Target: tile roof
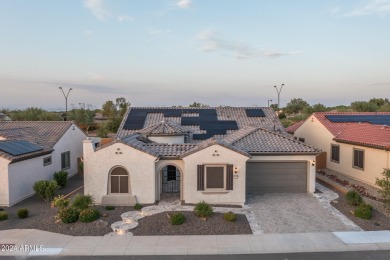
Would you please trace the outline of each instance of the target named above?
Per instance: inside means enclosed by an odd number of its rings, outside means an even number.
[[[300,121],[289,126],[290,127],[285,128],[286,132],[291,133],[289,134],[294,134],[297,129],[305,122],[305,120],[301,120],[303,121]]]
[[[142,129],[136,132],[148,135],[178,135],[188,133],[189,131],[184,128],[176,123],[172,122],[170,122],[162,121],[158,123]]]
[[[43,148],[43,150],[27,154],[17,156],[13,156],[0,150],[0,157],[8,159],[12,162],[15,162],[47,154],[52,152],[54,146],[70,127],[72,126],[73,122],[67,121],[66,122],[62,121],[0,121],[0,136],[6,140],[24,140],[37,145]]]
[[[316,117],[328,130],[334,137],[334,141],[345,142],[365,146],[384,149],[390,149],[389,145],[390,141],[389,131],[388,130],[389,126],[375,125],[367,123],[338,123],[332,122],[327,119],[326,115],[390,115],[390,112],[321,112],[315,113],[312,116]]]
[[[280,121],[272,108],[264,107],[210,107],[207,109],[215,109],[217,116],[217,120],[224,121],[236,121],[238,128],[238,130],[246,126],[258,126],[266,129],[273,130],[275,129],[281,131],[281,133],[286,133]],[[182,127],[186,131],[191,132],[194,134],[206,134],[205,130],[200,129],[199,125],[181,125],[182,116],[189,117],[194,117],[199,116],[197,111],[199,111],[204,108],[195,108],[187,107],[179,108],[184,111],[181,117],[165,117],[161,110],[167,111],[178,108],[174,107],[135,107],[133,108],[129,108],[125,115],[117,133],[116,137],[121,138],[140,131],[135,129],[131,130],[125,129],[124,126],[131,109],[146,109],[151,110],[155,109],[157,113],[147,113],[143,128],[147,128],[157,124],[162,121],[171,122]],[[255,109],[255,108],[263,110],[265,117],[249,117],[246,112],[246,109]],[[190,142],[197,143],[200,141],[191,139]],[[228,130],[227,133],[228,134],[236,130]]]
[[[260,128],[256,128],[247,134],[237,139],[232,141],[231,145],[237,148],[247,152],[251,154],[266,153],[277,154],[282,154],[286,153],[291,154],[316,154],[320,152],[319,150],[294,139],[288,136],[273,132]]]

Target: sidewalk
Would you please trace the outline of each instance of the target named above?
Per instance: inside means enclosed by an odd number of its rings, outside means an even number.
[[[181,236],[115,236],[93,237],[76,237],[36,230],[20,229],[0,231],[0,256],[4,256],[65,255],[195,255],[273,253],[353,251],[364,250],[390,250],[390,231],[350,232],[304,233],[276,234],[241,235]],[[5,244],[12,245],[9,249],[14,249],[14,251],[4,251]]]

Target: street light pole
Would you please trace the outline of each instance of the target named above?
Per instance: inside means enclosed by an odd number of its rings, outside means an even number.
[[[268,107],[270,107],[270,102],[272,102],[272,100],[270,99],[268,99]]]
[[[279,90],[276,85],[275,87],[274,85],[275,90],[276,89],[278,96],[278,109],[280,109],[280,94],[284,85],[283,83],[280,88]]]
[[[62,87],[59,87],[59,88],[62,92],[64,96],[65,100],[66,109],[65,114],[64,121],[67,121],[67,103],[69,94],[72,89],[72,88],[69,89],[66,95]]]

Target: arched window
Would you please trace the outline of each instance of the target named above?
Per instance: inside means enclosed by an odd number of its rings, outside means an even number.
[[[129,176],[127,172],[124,168],[120,167],[116,167],[111,171],[110,178],[110,192],[111,194],[116,193],[129,193]]]

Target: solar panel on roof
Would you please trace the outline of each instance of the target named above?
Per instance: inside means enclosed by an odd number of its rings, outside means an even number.
[[[38,151],[43,150],[43,148],[34,144],[28,142],[23,140],[11,140],[7,141],[4,141],[0,142],[0,150],[11,155],[16,156],[20,155],[34,152]]]
[[[378,114],[380,115],[325,115],[326,118],[330,121],[336,123],[353,123],[364,122],[377,125],[390,125],[390,115],[382,115]]]
[[[245,111],[248,117],[265,117],[264,111],[262,109],[258,108],[247,108],[249,109],[245,109]]]

